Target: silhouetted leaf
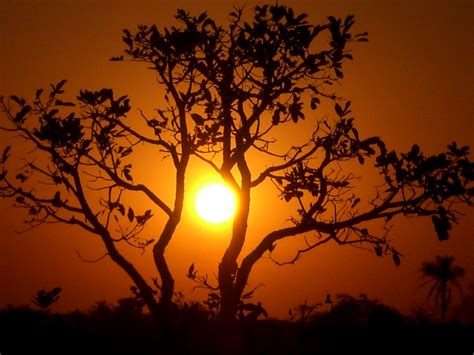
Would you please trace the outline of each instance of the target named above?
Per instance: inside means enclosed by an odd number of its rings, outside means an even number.
[[[31,111],[31,106],[27,105],[25,106],[23,106],[19,112],[15,115],[14,120],[14,121],[18,123],[19,122],[21,123],[24,119],[27,114]]]
[[[360,198],[356,198],[353,202],[351,206],[351,208],[354,208],[359,202],[360,204],[361,199]]]
[[[11,150],[11,146],[7,146],[4,150],[2,156],[2,163],[5,163],[7,160],[9,156],[9,154]]]
[[[353,133],[355,138],[357,139],[355,140],[359,140],[359,133],[357,129],[355,128],[351,128],[351,132]]]
[[[123,204],[119,203],[117,203],[117,208],[120,214],[123,216],[125,215],[125,208]]]
[[[62,201],[60,195],[60,193],[61,192],[57,191],[54,196],[52,201],[52,205],[55,207],[61,207],[63,202]]]
[[[41,95],[44,90],[42,89],[38,89],[37,91],[36,89],[35,96],[36,100],[37,100],[39,99]]]
[[[55,102],[55,105],[60,106],[66,106],[71,107],[75,106],[75,104],[71,102],[65,102],[61,100],[57,99]]]
[[[376,245],[375,247],[374,245],[374,250],[377,256],[382,257],[383,253],[383,250],[381,246]]]
[[[20,181],[22,183],[27,180],[27,176],[26,176],[22,173],[20,173],[16,175],[16,179]]]
[[[195,279],[197,274],[196,273],[194,263],[192,263],[188,269],[187,274],[186,273],[187,278],[194,280]]]
[[[316,97],[313,97],[310,102],[310,107],[313,111],[314,110],[316,109],[318,104],[320,103],[320,99]]]
[[[392,253],[392,257],[393,261],[397,267],[398,266],[399,266],[401,262],[400,257],[398,253],[399,252],[393,251]]]
[[[432,217],[432,221],[439,240],[444,241],[449,239],[449,231],[452,227],[450,222],[446,214],[440,213],[438,214],[440,215],[433,215]]]
[[[141,215],[138,215],[135,217],[138,225],[144,225],[153,215],[151,210],[146,210],[144,214],[140,216]]]
[[[351,101],[347,101],[344,107],[344,110],[343,111],[346,116],[349,112],[350,114]],[[353,120],[354,119],[350,119],[350,121],[352,125]]]
[[[24,106],[26,102],[25,99],[19,97],[15,95],[11,95],[10,98],[12,100],[16,103],[21,106]]]
[[[56,85],[55,90],[56,92],[60,93],[63,91],[61,90],[64,85],[67,81],[68,80],[63,79],[65,80],[62,80]]]
[[[147,240],[145,246],[147,246],[155,242],[155,239],[152,238],[152,239]]]
[[[130,222],[132,222],[134,219],[134,212],[132,208],[130,206],[128,210],[127,216]]]
[[[132,182],[133,180],[133,178],[130,173],[131,169],[131,164],[128,164],[124,166],[123,170],[123,174],[128,181]]]
[[[130,171],[125,171],[124,169],[124,174],[125,178],[129,181],[133,181],[133,178],[129,172]]]
[[[279,111],[278,109],[274,111],[272,117],[272,124],[275,125],[279,124],[280,122],[280,109]]]
[[[128,147],[121,152],[121,157],[124,157],[132,153],[133,151],[132,147]]]

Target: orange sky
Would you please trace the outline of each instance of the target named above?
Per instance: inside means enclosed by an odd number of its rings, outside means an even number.
[[[474,133],[472,97],[474,83],[472,38],[474,34],[474,4],[471,0],[442,2],[406,1],[328,1],[300,0],[279,2],[309,14],[311,20],[320,21],[329,15],[342,16],[352,13],[356,14],[356,32],[368,31],[370,42],[354,47],[355,61],[345,66],[345,78],[339,92],[350,99],[361,132],[367,135],[379,135],[392,147],[403,150],[416,143],[432,154],[454,140],[474,148]],[[73,98],[79,88],[112,87],[117,93],[130,95],[133,107],[151,111],[160,100],[160,91],[154,81],[153,73],[136,64],[107,62],[110,57],[122,53],[121,30],[142,23],[163,26],[171,24],[176,8],[181,7],[195,12],[206,10],[221,23],[236,1],[139,1],[5,0],[0,3],[0,95],[16,94],[31,98],[35,89],[65,78],[69,80],[66,90]],[[395,267],[390,257],[382,259],[361,250],[327,244],[307,255],[294,266],[278,267],[266,258],[259,262],[250,281],[252,285],[265,284],[256,294],[272,315],[285,317],[288,308],[303,302],[321,300],[326,293],[364,293],[407,311],[423,302],[425,291],[418,289],[420,263],[440,254],[456,255],[457,263],[468,270],[466,280],[474,280],[474,213],[470,210],[459,225],[454,227],[449,242],[438,242],[430,222],[398,219],[391,235],[405,256],[400,267]],[[28,303],[38,288],[61,286],[64,291],[58,309],[86,308],[99,299],[114,300],[127,294],[131,283],[122,271],[108,260],[92,264],[81,261],[74,250],[79,250],[84,257],[93,258],[103,255],[101,244],[80,230],[48,226],[20,235],[14,232],[22,228],[20,213],[4,201],[0,201],[0,304]],[[193,285],[185,278],[186,269],[193,261],[200,272],[213,274],[228,241],[227,226],[211,227],[196,220],[192,206],[188,206],[181,225],[166,254],[177,283],[177,291],[181,291],[189,298],[203,298],[203,293],[190,293]],[[269,186],[254,195],[248,249],[263,232],[282,226],[288,215],[283,208],[269,215],[267,205],[279,204],[275,191]],[[151,162],[145,159],[137,164],[137,169],[148,173],[142,178],[154,185],[163,174],[161,161]],[[198,163],[192,163],[189,174],[189,200],[208,175]],[[150,278],[155,276],[150,250],[143,255],[132,250],[128,254]],[[247,1],[247,9],[252,8],[257,2]],[[2,136],[1,148],[7,144]],[[159,227],[159,216],[154,223]]]

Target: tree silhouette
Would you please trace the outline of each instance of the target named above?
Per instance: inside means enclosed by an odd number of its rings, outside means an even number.
[[[305,237],[306,247],[297,251],[291,260],[275,262],[280,264],[293,263],[303,254],[327,242],[368,248],[379,256],[390,255],[398,266],[401,254],[387,238],[387,228],[377,229],[370,221],[381,220],[388,224],[395,215],[431,217],[439,240],[445,240],[455,218],[454,203],[470,203],[474,191],[472,184],[474,174],[468,148],[450,144],[446,152],[431,156],[424,155],[416,144],[409,152],[400,154],[387,148],[379,137],[361,138],[351,115],[351,102],[335,95],[332,87],[343,79],[342,63],[353,58],[348,47],[354,42],[367,42],[367,33],[352,34],[354,15],[341,19],[328,16],[327,23],[313,25],[307,22],[307,14],[295,14],[291,8],[278,5],[255,7],[251,21],[245,20],[242,8],[230,12],[227,27],[219,26],[205,12],[195,17],[180,9],[176,16],[178,25],[168,28],[140,25],[134,33],[125,28],[123,38],[126,48],[123,56],[112,57],[113,61],[130,60],[147,64],[165,91],[166,105],[157,109],[154,117],[142,116],[148,128],[148,132],[128,118],[130,107],[127,96],[116,98],[111,89],[80,92],[76,103],[59,100],[64,82],[54,85],[46,100],[39,89],[33,104],[15,96],[0,103],[9,125],[3,128],[19,135],[36,147],[34,155],[45,154],[48,162],[41,166],[38,160],[27,161],[22,172],[13,178],[6,175],[5,163],[10,153],[9,147],[4,151],[1,171],[2,195],[16,199],[16,205],[27,208],[32,217],[30,224],[35,225],[53,220],[79,226],[101,238],[108,254],[132,279],[152,313],[160,313],[153,289],[116,247],[119,241],[141,248],[152,246],[155,263],[161,279],[160,304],[170,305],[174,289],[174,281],[163,254],[180,220],[184,199],[187,167],[190,159],[198,159],[211,167],[235,190],[239,200],[229,244],[218,267],[218,286],[210,285],[206,278],[195,275],[194,279],[219,292],[221,319],[234,319],[253,267],[265,253],[272,253],[279,241],[288,238]],[[252,191],[270,182],[274,184],[280,197],[288,203],[291,224],[263,235],[255,248],[246,255],[241,255],[246,239]],[[132,158],[139,143],[156,148],[157,155],[169,156],[175,169],[175,198],[172,207],[149,187],[136,181],[132,174]],[[139,214],[128,196],[141,192],[168,220],[156,240],[143,240],[138,236],[153,213],[151,209]],[[383,184],[374,188],[372,196],[361,196],[352,186],[357,177],[353,171],[354,164],[370,164],[382,178]],[[301,131],[302,141],[285,146],[278,137],[284,127],[301,124],[303,120],[312,122],[313,131]],[[53,192],[46,196],[33,189],[22,186],[38,174],[54,184]],[[320,115],[321,107],[334,106],[335,115]],[[266,163],[266,168],[260,169],[255,160]],[[92,194],[100,194],[100,203],[91,198]],[[265,216],[260,216],[261,223],[265,225]]]
[[[150,311],[155,314],[160,313],[153,288],[117,248],[117,243],[127,243],[131,246],[142,249],[153,244],[153,256],[162,281],[161,298],[165,309],[171,301],[174,281],[164,258],[164,251],[179,221],[183,205],[184,193],[184,174],[188,161],[189,153],[184,144],[179,153],[177,148],[161,139],[150,139],[142,136],[127,124],[126,116],[130,108],[127,96],[115,98],[112,89],[104,89],[97,91],[81,91],[76,103],[63,101],[59,97],[63,92],[64,81],[52,86],[48,95],[43,95],[43,89],[37,89],[33,103],[27,103],[25,99],[12,95],[9,100],[0,100],[0,106],[9,124],[2,127],[6,131],[16,133],[33,147],[33,156],[19,162],[15,167],[22,171],[10,178],[5,167],[12,148],[7,147],[2,155],[1,188],[2,196],[15,198],[15,206],[27,209],[29,217],[26,222],[32,227],[45,223],[58,222],[81,227],[85,230],[100,237],[105,247],[106,254],[126,272],[138,288]],[[172,157],[176,172],[176,181],[174,206],[170,207],[148,187],[134,181],[130,159],[135,147],[139,142],[146,142],[160,150],[166,150]],[[157,240],[140,238],[140,234],[153,214],[151,208],[140,213],[130,197],[137,194],[144,196],[169,218]],[[38,184],[43,184],[45,188],[37,189]],[[132,202],[125,204],[125,198]],[[14,105],[20,108],[15,112]]]
[[[458,280],[465,275],[465,270],[461,267],[453,265],[455,258],[451,256],[437,256],[434,262],[426,262],[422,264],[421,272],[424,277],[430,279],[423,284],[425,285],[432,284],[427,296],[427,300],[433,296],[435,305],[440,305],[440,310],[441,320],[444,324],[446,317],[446,313],[452,298],[452,286],[456,286],[461,293],[461,287]]]

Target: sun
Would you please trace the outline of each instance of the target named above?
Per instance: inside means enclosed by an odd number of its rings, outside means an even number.
[[[235,196],[231,189],[226,185],[222,183],[213,183],[208,185],[207,185],[200,189],[196,196],[195,204],[198,215],[204,220],[210,223],[216,223],[214,224],[222,223],[229,220],[235,214]]]

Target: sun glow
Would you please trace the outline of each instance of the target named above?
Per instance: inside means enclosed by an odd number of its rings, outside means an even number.
[[[223,183],[212,183],[201,188],[197,194],[195,204],[198,215],[204,220],[210,223],[222,223],[230,219],[235,214],[235,196],[231,189]]]

